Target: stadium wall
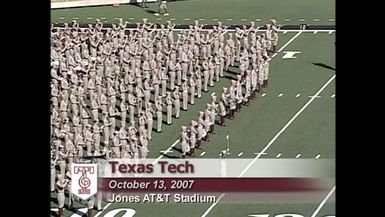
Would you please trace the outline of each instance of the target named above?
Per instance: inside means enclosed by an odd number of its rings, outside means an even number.
[[[142,3],[142,0],[51,0],[51,9],[67,8],[78,7],[96,6],[105,5],[121,4],[125,4],[130,3],[128,4]],[[158,0],[148,0],[149,4],[151,2],[155,2]]]

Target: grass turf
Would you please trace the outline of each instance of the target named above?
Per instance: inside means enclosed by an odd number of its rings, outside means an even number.
[[[301,23],[314,24],[334,24],[334,20],[328,21],[335,18],[335,0],[237,0],[189,0],[187,1],[177,1],[168,3],[168,10],[171,15],[167,17],[163,16],[157,17],[153,15],[158,9],[158,3],[149,3],[149,9],[143,9],[138,5],[126,4],[116,8],[110,6],[100,6],[80,8],[62,9],[51,10],[51,22],[70,22],[75,17],[82,23],[94,23],[96,18],[100,18],[104,17],[106,22],[117,22],[115,18],[123,18],[131,23],[142,22],[142,19],[146,17],[151,22],[156,22],[165,23],[166,20],[173,18],[175,23],[182,24],[192,24],[193,20],[202,19],[201,23],[206,24],[214,24],[219,21],[212,19],[217,19],[221,21],[225,24],[248,24],[252,20],[261,26],[270,20],[268,19],[275,18],[279,24],[289,24],[296,25]],[[93,19],[87,19],[88,17]],[[320,19],[315,21],[314,19]]]

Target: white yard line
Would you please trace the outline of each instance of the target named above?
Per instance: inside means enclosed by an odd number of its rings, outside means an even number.
[[[174,146],[178,144],[179,140],[178,138],[165,152],[168,153]],[[164,155],[160,155],[157,159],[152,162],[152,164],[154,164],[158,162],[163,156]]]
[[[271,58],[275,57],[276,55],[284,49],[294,40],[304,31],[302,30],[301,29],[298,33],[285,44],[278,50],[278,53],[273,54]]]
[[[284,125],[281,129],[271,140],[259,154],[246,166],[238,176],[238,177],[242,177],[249,169],[262,155],[262,153],[265,153],[266,151],[278,138],[305,109],[314,101],[315,97],[313,97]],[[216,201],[216,202],[211,205],[204,213],[201,217],[206,217],[211,210],[218,204],[220,200],[225,194],[224,192]],[[314,95],[317,96],[334,80],[336,75],[334,75],[317,91],[318,92]],[[292,40],[291,40],[283,46],[283,48],[287,46]],[[298,36],[298,33],[297,35],[292,38],[295,38]]]
[[[102,211],[100,211],[97,213],[96,213],[94,217],[98,217],[101,213],[109,207],[112,203],[108,203],[103,207]]]
[[[319,212],[324,205],[330,197],[334,192],[335,190],[335,186],[333,186],[333,187],[326,196],[321,202],[317,208],[311,216],[311,217],[315,217]]]

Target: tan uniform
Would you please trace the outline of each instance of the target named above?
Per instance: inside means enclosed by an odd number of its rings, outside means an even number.
[[[182,157],[186,156],[186,154],[190,151],[190,147],[188,142],[189,140],[187,133],[186,128],[185,126],[182,126],[182,129],[180,135],[180,140],[182,151]]]
[[[64,208],[65,202],[65,189],[68,183],[68,180],[63,178],[58,178],[60,179],[56,182],[57,188],[57,192],[58,207],[60,208]],[[63,176],[64,178],[64,175]]]
[[[171,124],[172,122],[172,108],[173,102],[169,91],[167,94],[167,95],[166,99],[165,99],[167,107],[166,106],[167,116],[167,124]]]
[[[162,111],[163,107],[162,106],[163,102],[162,104],[161,98],[157,98],[159,99],[155,102],[155,106],[157,110],[156,112],[157,116],[157,132],[161,132],[162,120],[162,115],[163,117]]]
[[[154,112],[151,106],[151,104],[149,105],[147,105],[146,115],[147,125],[148,139],[150,140],[152,139],[151,134],[152,136],[153,120],[153,112]]]
[[[189,79],[189,83],[190,95],[190,104],[194,105],[192,104],[194,104],[195,94],[196,83],[192,75]]]
[[[182,108],[183,110],[187,110],[188,98],[188,86],[186,81],[184,81],[182,85]]]

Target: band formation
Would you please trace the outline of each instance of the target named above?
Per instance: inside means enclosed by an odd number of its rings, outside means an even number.
[[[186,30],[174,30],[175,24],[170,21],[158,27],[144,19],[142,23],[138,23],[136,29],[126,29],[127,22],[120,19],[118,24],[112,24],[112,28],[105,28],[100,20],[84,29],[75,21],[60,28],[52,26],[51,33],[51,175],[51,190],[55,191],[55,182],[58,187],[58,196],[59,208],[64,206],[64,192],[70,183],[70,166],[76,159],[84,157],[101,156],[108,158],[146,158],[150,150],[153,131],[161,132],[164,116],[166,124],[172,124],[173,120],[180,117],[180,110],[186,110],[211,87],[224,78],[224,72],[229,71],[231,67],[237,67],[237,78],[224,87],[219,95],[211,94],[211,101],[197,114],[196,118],[185,126],[181,126],[179,140],[182,150],[182,157],[193,157],[196,148],[200,149],[214,131],[215,124],[225,126],[225,118],[233,119],[243,104],[247,104],[268,86],[269,62],[272,54],[276,52],[279,27],[274,19],[265,25],[267,30],[262,30],[252,22],[248,25],[231,32],[220,22],[210,30],[202,29],[203,25],[197,21]],[[101,200],[98,206],[101,210]]]

